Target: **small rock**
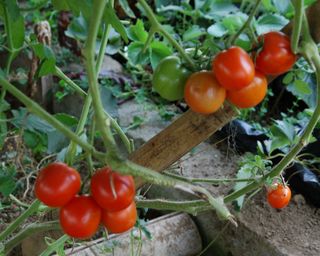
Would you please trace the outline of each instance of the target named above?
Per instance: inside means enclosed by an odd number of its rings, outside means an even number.
[[[301,194],[297,194],[293,196],[292,200],[295,204],[299,206],[299,207],[305,205],[306,203],[305,199]]]

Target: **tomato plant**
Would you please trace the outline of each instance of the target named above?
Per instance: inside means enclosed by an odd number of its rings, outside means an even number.
[[[101,220],[102,210],[97,204],[91,196],[85,195],[75,197],[67,204],[60,209],[59,217],[60,219],[60,224],[64,232],[68,235],[72,237],[81,239],[85,239],[89,238],[94,235],[98,228]]]
[[[104,209],[111,211],[117,211],[121,210],[125,208],[133,201],[135,194],[135,190],[134,181],[132,176],[124,176],[117,173],[106,167],[99,170],[92,176],[91,183],[91,192],[93,197],[98,204]]]
[[[183,99],[185,83],[190,74],[188,70],[182,66],[180,59],[176,56],[168,56],[160,61],[154,72],[153,76],[152,83],[154,90],[163,98],[172,101]]]
[[[242,48],[234,46],[230,48],[219,53],[213,60],[212,69],[217,79],[222,86],[228,90],[238,90],[243,88],[253,81],[255,71],[254,64],[249,55]]]
[[[64,163],[60,163],[52,163],[41,169],[37,177],[35,185],[35,194],[37,198],[45,204],[51,207],[60,207],[64,205],[69,201],[79,192],[81,185],[81,178],[78,172]]]
[[[263,35],[263,36],[259,37],[259,41],[263,43],[262,49],[257,53],[256,60],[256,68],[266,75],[278,75],[286,72],[291,69],[295,62],[298,57],[292,52],[290,42],[290,38],[286,35],[280,32],[273,31]]]
[[[128,207],[119,211],[112,212],[106,211],[108,210],[103,210],[102,217],[102,222],[107,229],[109,231],[113,233],[121,233],[127,231],[133,227],[135,225],[137,217],[137,214],[135,202],[133,201]]]
[[[260,72],[256,70],[254,78],[252,82],[247,86],[237,91],[228,91],[227,94],[227,98],[231,103],[240,108],[248,108],[253,107],[259,104],[264,98],[267,92],[267,89],[268,85],[266,77]]]
[[[275,188],[273,188],[271,187],[267,194],[267,200],[270,205],[274,208],[279,209],[286,207],[289,203],[291,198],[291,190],[287,185],[279,184],[275,184]]]
[[[186,83],[185,92],[185,100],[189,107],[195,112],[205,114],[209,114],[214,112],[220,108],[224,101],[226,96],[226,91],[218,82],[212,72],[207,71],[203,71],[192,74],[189,78]]]

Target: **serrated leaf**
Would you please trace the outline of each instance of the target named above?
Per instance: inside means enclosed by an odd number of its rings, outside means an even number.
[[[143,65],[148,63],[149,55],[149,48],[144,54],[142,51],[144,47],[144,43],[140,42],[132,42],[128,47],[128,58],[134,66],[135,65],[139,64]]]
[[[264,14],[258,18],[257,22],[254,23],[256,30],[259,35],[272,31],[277,31],[281,30],[284,26],[288,24],[289,20],[282,16],[278,14]]]
[[[310,89],[308,84],[304,81],[300,80],[295,80],[294,83],[295,90],[300,94],[301,94],[301,95],[303,99],[303,95],[310,95],[312,93],[311,89]]]
[[[251,172],[252,166],[248,165],[243,165],[239,170],[236,177],[238,179],[246,179],[251,177],[252,176]],[[237,182],[234,186],[233,190],[236,191],[243,188],[244,187],[249,183],[247,182]],[[245,197],[245,195],[239,197],[235,200],[238,208],[241,209],[243,205]]]
[[[286,121],[281,120],[277,120],[274,122],[274,126],[273,124],[270,129],[273,135],[279,138],[281,138],[284,136],[286,137],[289,142],[293,142],[294,138],[296,135],[295,129],[294,125]]]
[[[280,0],[282,1],[276,0],[272,0],[273,4],[280,13],[284,14],[289,10],[291,3],[291,1],[289,0]]]
[[[126,30],[121,22],[117,16],[114,9],[109,2],[106,7],[105,10],[104,16],[104,20],[106,23],[107,24],[111,24],[111,25],[121,36],[126,43],[128,42],[128,38]]]
[[[139,41],[143,43],[147,42],[148,34],[146,31],[144,27],[144,24],[142,20],[138,19],[135,25],[131,26],[130,27],[128,30],[128,36],[131,40],[135,41]]]
[[[158,64],[163,58],[168,56],[172,54],[172,50],[167,46],[163,43],[158,41],[153,41],[150,45],[151,50],[150,51],[150,59],[153,70],[155,69]]]

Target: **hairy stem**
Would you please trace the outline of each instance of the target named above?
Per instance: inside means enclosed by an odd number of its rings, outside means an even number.
[[[18,228],[21,223],[31,215],[38,210],[39,207],[41,203],[39,200],[35,200],[29,207],[29,208],[22,213],[15,221],[10,224],[9,225],[5,230],[1,232],[0,237],[0,242],[2,241],[9,235]]]
[[[35,224],[31,224],[25,228],[12,238],[5,243],[4,246],[4,250],[6,256],[14,247],[15,247],[22,242],[22,240],[31,235],[35,233],[44,231],[53,230],[58,230],[60,229],[60,225],[58,221],[49,221],[51,222],[47,222]]]
[[[236,40],[246,28],[251,26],[251,23],[257,11],[260,4],[261,0],[256,0],[256,3],[249,16],[247,20],[234,36],[230,38],[230,39],[227,44],[229,46],[233,45],[234,44]]]

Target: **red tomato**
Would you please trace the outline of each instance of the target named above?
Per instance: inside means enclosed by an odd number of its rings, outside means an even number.
[[[255,71],[255,76],[253,80],[249,85],[242,89],[237,91],[228,91],[227,94],[227,98],[231,103],[240,108],[248,108],[253,107],[259,104],[264,98],[267,92],[267,86],[268,86],[266,77],[261,73],[259,71]]]
[[[67,204],[60,209],[60,224],[64,232],[68,235],[72,237],[81,239],[85,239],[89,238],[94,235],[98,228],[101,221],[102,210],[97,204],[91,196],[85,195],[75,197]]]
[[[267,200],[271,206],[272,207],[278,209],[284,208],[285,207],[289,204],[291,197],[291,191],[289,187],[285,185],[285,186],[282,184],[276,184],[275,188],[268,191],[267,196]]]
[[[220,108],[224,101],[226,96],[226,91],[218,82],[214,76],[212,72],[202,71],[203,72],[198,72],[191,75],[187,81],[185,88],[185,100],[189,107],[195,112],[205,114],[209,114],[214,112]]]
[[[270,32],[263,35],[259,37],[259,41],[263,41],[263,46],[260,52],[257,53],[256,60],[256,68],[266,75],[278,75],[286,72],[291,69],[295,62],[297,57],[291,50],[290,40],[288,36],[280,32],[274,32]]]
[[[213,60],[212,67],[214,74],[221,85],[228,90],[239,90],[247,86],[253,80],[255,71],[254,64],[249,55],[242,48],[234,46],[230,48],[219,53]]]
[[[134,181],[132,176],[123,176],[117,173],[106,167],[99,170],[95,173],[91,179],[91,193],[96,202],[104,209],[111,211],[118,211],[123,209],[127,207],[133,201],[135,194],[135,188]]]
[[[132,201],[132,203],[126,208],[119,211],[114,212],[110,212],[106,210],[103,210],[102,218],[102,222],[109,232],[116,233],[121,233],[127,231],[132,228],[135,224],[136,223],[137,215],[136,206],[134,201]]]
[[[51,207],[60,207],[64,205],[70,201],[79,191],[81,186],[81,178],[78,172],[64,163],[51,163],[44,168],[40,170],[36,180],[35,187],[35,194],[37,198],[45,204]]]

